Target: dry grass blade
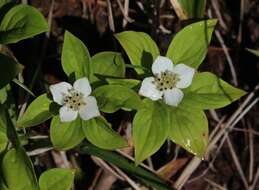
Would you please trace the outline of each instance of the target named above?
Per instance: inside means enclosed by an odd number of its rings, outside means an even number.
[[[174,159],[169,162],[168,163],[157,170],[158,175],[162,177],[163,179],[168,180],[173,176],[187,163],[188,159],[186,158],[180,158],[182,159],[178,159],[174,160]]]
[[[187,15],[186,14],[182,8],[181,4],[177,1],[179,0],[170,0],[171,3],[176,13],[180,20],[184,20],[188,19]]]
[[[248,189],[248,185],[247,181],[245,177],[245,175],[242,168],[237,156],[233,146],[228,136],[227,138],[226,138],[229,149],[233,160],[236,166],[238,172],[245,187],[245,189]]]
[[[219,190],[228,190],[224,187],[223,187],[220,185],[207,178],[205,178],[205,181],[209,183],[210,185]]]
[[[110,30],[113,32],[115,32],[115,27],[113,15],[112,10],[112,6],[110,0],[106,0],[107,4],[108,12],[108,19]]]

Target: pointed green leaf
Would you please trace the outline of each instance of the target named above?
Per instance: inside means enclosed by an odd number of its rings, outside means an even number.
[[[248,48],[246,48],[247,51],[253,54],[258,57],[259,57],[259,50],[252,49]]]
[[[74,171],[72,170],[60,168],[54,168],[56,169],[52,169],[48,170],[41,175],[39,180],[40,190],[70,190],[73,184],[74,176]]]
[[[190,87],[184,90],[184,98],[182,103],[182,106],[203,109],[214,109],[223,107],[230,104],[231,103],[246,94],[246,92],[237,88],[234,87],[224,81],[220,79],[215,75],[211,73],[207,72],[203,72],[201,73],[197,73],[194,77],[193,81]]]
[[[158,150],[162,145],[166,139],[168,135],[168,131],[170,123],[168,116],[167,108],[163,104],[158,101],[152,101],[146,98],[144,101],[145,106],[143,108],[139,109],[134,118],[133,123],[133,140],[135,148],[135,162],[138,164],[150,156]]]
[[[166,56],[172,59],[173,63],[176,64],[183,63],[194,68],[198,68],[206,56],[211,39],[212,33],[217,22],[217,20],[213,19],[209,20],[206,20],[202,21],[192,24],[189,25],[184,28],[176,34],[168,48]]]
[[[94,75],[101,75],[109,77],[122,77],[122,79],[125,75],[125,64],[123,59],[120,53],[114,52],[102,52],[97,54],[92,57],[92,62],[93,74],[94,74],[92,82],[93,81],[98,81],[99,79]]]
[[[85,135],[88,141],[100,148],[113,150],[115,149],[122,148],[127,146],[127,143],[125,139],[124,139],[111,128],[109,123],[103,118],[102,117],[98,117],[85,121],[82,120],[82,127]]]
[[[84,134],[81,127],[81,122],[79,118],[71,122],[61,122],[58,114],[57,116],[53,117],[51,123],[50,133],[51,141],[56,149],[65,150],[71,149],[72,148],[79,144],[84,138]]]
[[[30,127],[38,125],[51,118],[52,117],[52,113],[50,111],[50,105],[52,102],[47,96],[47,94],[43,94],[38,97],[29,105],[24,114],[17,122],[17,126],[20,127]]]
[[[84,77],[88,77],[89,78],[91,74],[91,58],[87,48],[82,41],[72,34],[66,30],[65,34],[63,47],[62,52],[62,66],[64,71],[67,75],[69,77],[73,76],[76,79]]]
[[[159,50],[156,44],[148,34],[142,32],[127,31],[123,32],[122,32],[115,35],[116,38],[124,49],[128,56],[131,62],[131,64],[146,67],[144,68],[150,69],[153,62],[160,54]],[[140,68],[135,68],[136,72],[139,74],[144,74],[145,72]]]
[[[39,190],[38,183],[37,185],[37,180],[33,171],[33,167],[31,162],[22,148],[17,148],[19,149],[10,149],[4,156],[2,162],[2,173],[7,185],[9,189],[10,190]]]
[[[2,54],[0,54],[0,68],[5,68],[0,70],[0,89],[7,85],[12,79],[16,77],[16,75],[22,71],[23,70],[23,66],[20,64],[16,63],[16,61],[11,58],[8,57]]]
[[[28,38],[30,38],[41,33],[48,31],[48,25],[44,17],[43,16],[37,9],[27,5],[19,5],[10,9],[4,17],[1,23],[0,28],[0,44],[4,44],[15,43],[21,40]]]
[[[169,111],[171,120],[171,125],[169,131],[169,138],[174,142],[193,154],[199,157],[203,157],[206,151],[207,146],[208,142],[208,122],[205,114],[203,111],[196,109],[192,109],[186,108],[179,107],[172,109]]]
[[[97,99],[98,105],[101,111],[108,113],[112,113],[116,111],[121,108],[132,109],[138,109],[142,106],[142,102],[140,98],[136,92],[126,87],[118,85],[104,85],[94,90],[93,94]]]

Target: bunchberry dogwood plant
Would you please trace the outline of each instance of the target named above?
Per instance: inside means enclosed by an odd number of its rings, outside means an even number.
[[[92,118],[96,117],[100,115],[99,110],[97,104],[96,98],[92,96],[88,96],[91,94],[92,90],[90,85],[88,79],[84,77],[79,79],[74,82],[73,86],[70,84],[66,82],[61,82],[57,84],[51,85],[50,88],[51,93],[55,102],[62,106],[59,111],[60,116],[60,120],[63,122],[67,122],[75,120],[77,117],[78,113],[83,120],[88,120]]]
[[[184,64],[180,64],[174,65],[172,61],[168,57],[158,56],[152,65],[152,71],[155,77],[148,77],[143,80],[139,92],[141,95],[149,98],[153,100],[158,100],[163,98],[166,104],[173,106],[177,106],[181,101],[184,95],[184,93],[180,89],[186,88],[190,86],[196,69],[194,69]]]
[[[41,127],[44,122],[50,120],[50,130],[49,138],[44,138],[44,143],[33,143],[37,149],[48,141],[48,149],[68,150],[77,147],[76,152],[80,154],[84,152],[101,158],[135,174],[141,174],[137,177],[145,176],[144,182],[158,187],[162,184],[162,188],[156,189],[170,189],[165,182],[152,173],[139,166],[135,173],[135,166],[122,156],[111,151],[129,146],[127,140],[113,129],[117,127],[112,125],[105,119],[118,111],[127,112],[127,131],[132,129],[132,134],[127,132],[127,137],[134,146],[135,163],[139,164],[160,149],[164,142],[169,139],[191,153],[199,157],[203,157],[206,151],[208,142],[208,122],[204,110],[219,108],[223,107],[240,98],[245,92],[236,88],[209,72],[199,72],[199,66],[205,58],[214,28],[217,20],[211,19],[189,25],[176,34],[170,44],[166,53],[162,56],[157,45],[148,34],[142,32],[126,31],[116,34],[115,37],[125,51],[132,65],[126,64],[121,53],[111,51],[101,52],[91,56],[85,44],[78,38],[68,31],[65,32],[60,65],[70,83],[64,81],[54,84],[50,81],[49,89],[43,92],[31,102],[23,113],[23,109],[17,111],[18,106],[11,106],[16,110],[6,109],[7,105],[11,107],[8,97],[11,88],[10,81],[15,81],[29,93],[33,93],[15,80],[16,75],[22,72],[23,67],[15,59],[0,53],[0,65],[7,69],[10,75],[0,74],[0,97],[0,157],[1,162],[0,189],[49,190],[59,185],[60,190],[67,190],[71,188],[75,171],[62,169],[54,169],[44,173],[37,179],[29,158],[20,140],[34,134],[35,131],[26,130],[16,133],[21,128],[27,128],[35,126]],[[6,1],[0,1],[0,9],[5,11],[7,15],[1,14],[0,33],[0,45],[17,42],[48,30],[48,25],[42,15],[35,9],[26,5],[16,6],[12,3],[3,9],[2,8]],[[120,124],[119,128],[124,132],[124,118],[120,121],[115,113],[116,123]],[[19,118],[9,116],[11,112],[15,114],[20,112]],[[20,175],[21,179],[17,180],[16,173]],[[126,66],[133,70],[126,72]],[[32,137],[23,143],[31,141]],[[67,183],[62,183],[65,178]],[[130,80],[125,76],[131,76]],[[74,161],[77,157],[71,157]]]

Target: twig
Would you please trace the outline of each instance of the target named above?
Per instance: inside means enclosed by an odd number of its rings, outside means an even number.
[[[235,86],[239,85],[238,84],[238,82],[235,69],[233,63],[233,62],[227,48],[223,39],[219,31],[217,30],[215,30],[215,34],[223,49],[223,51],[225,55],[230,68],[230,70],[233,80]],[[210,10],[209,8],[208,13],[209,17],[212,18],[211,8]]]
[[[218,1],[217,0],[213,0],[212,2],[211,0],[212,7],[214,10],[217,17],[219,21],[219,23],[224,30],[227,31],[228,28],[227,27],[221,15],[218,5]]]
[[[250,190],[254,190],[257,183],[259,179],[259,167],[258,167],[255,174],[254,180],[252,184],[249,189]]]
[[[209,183],[209,184],[217,189],[222,190],[228,190],[224,187],[223,187],[220,185],[207,178],[205,178],[205,181]]]
[[[115,27],[113,18],[112,7],[110,0],[106,0],[107,4],[108,12],[108,19],[110,30],[113,32],[115,32]]]
[[[139,186],[130,178],[121,170],[117,167],[113,165],[114,168],[125,180],[126,181],[130,184],[128,185],[131,185],[133,189],[137,190],[141,190]]]
[[[123,178],[115,172],[113,168],[110,167],[112,166],[109,166],[106,162],[99,158],[94,156],[91,156],[92,160],[98,165],[104,169],[108,171],[117,178],[123,181],[125,179]]]
[[[228,136],[227,138],[226,138],[229,149],[233,160],[236,166],[238,172],[244,185],[247,190],[248,188],[248,184],[246,179],[242,168],[237,156],[233,146]]]
[[[251,183],[253,179],[254,169],[254,137],[252,132],[252,128],[250,122],[248,122],[247,125],[248,125],[249,137],[249,155],[250,159],[249,166],[249,183]]]
[[[120,1],[121,0],[117,0],[117,2],[122,13],[124,18],[123,19],[123,29],[127,24],[127,22],[131,23],[135,21],[136,20],[132,19],[128,16],[129,6],[129,0],[125,0],[124,7],[123,9],[123,7]]]
[[[239,43],[241,43],[242,39],[242,34],[243,22],[244,18],[245,6],[245,0],[241,0],[240,3],[240,17],[239,28],[238,32],[237,41]]]

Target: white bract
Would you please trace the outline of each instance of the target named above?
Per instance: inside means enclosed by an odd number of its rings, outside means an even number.
[[[62,106],[59,111],[60,115],[60,120],[63,122],[68,122],[76,119],[79,112],[80,117],[84,120],[88,120],[95,117],[99,116],[100,114],[95,97],[91,96],[88,95],[90,95],[92,90],[91,89],[89,82],[87,78],[82,78],[77,80],[76,80],[73,85],[73,86],[70,84],[66,82],[61,82],[50,86],[50,90],[53,97],[54,102],[55,102]]]
[[[191,85],[192,81],[195,71],[196,70],[184,64],[180,64],[174,65],[170,59],[162,56],[158,56],[152,65],[152,71],[155,77],[148,77],[143,80],[139,92],[140,95],[147,97],[155,101],[163,98],[166,104],[173,106],[177,106],[183,98],[184,94],[180,89],[186,88]]]

